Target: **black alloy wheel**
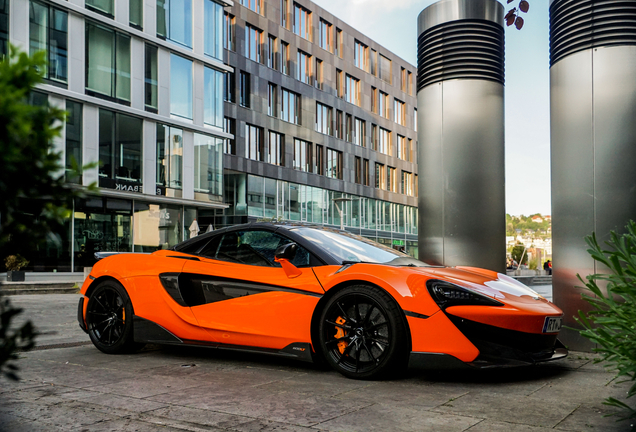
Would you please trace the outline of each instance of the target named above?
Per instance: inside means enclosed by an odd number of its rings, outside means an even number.
[[[106,353],[110,354],[129,353],[144,346],[133,341],[133,309],[129,298],[124,288],[114,281],[101,282],[89,298],[86,315],[87,329],[92,342],[97,348]]]
[[[382,377],[390,373],[400,372],[406,367],[407,349],[406,325],[398,305],[388,294],[376,287],[359,285],[345,288],[329,300],[321,316],[319,333],[321,350],[327,362],[336,370],[348,377],[358,379],[373,379]]]

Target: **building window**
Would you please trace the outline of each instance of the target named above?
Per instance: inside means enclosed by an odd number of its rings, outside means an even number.
[[[245,30],[245,56],[250,59],[256,62],[260,63],[261,59],[263,36],[263,32],[260,30],[246,23]]]
[[[370,186],[370,181],[369,164],[369,160],[364,158],[363,163],[363,168],[362,175],[363,185],[368,186]]]
[[[407,143],[407,153],[406,151],[407,158],[406,160],[410,162],[414,162],[414,156],[413,141],[412,139],[408,139]]]
[[[333,52],[333,36],[332,25],[328,22],[320,18],[319,29],[319,46],[329,52]]]
[[[183,150],[183,131],[180,129],[157,123],[156,128],[156,162],[157,166],[156,171],[156,184],[159,188],[182,189]],[[168,195],[163,190],[161,195]]]
[[[250,104],[251,78],[249,73],[241,71],[240,74],[240,95],[239,104],[243,107],[249,108]]]
[[[192,70],[193,62],[183,57],[171,53],[170,58],[170,100],[171,114],[180,117],[188,119],[192,119],[193,101]]]
[[[298,4],[294,3],[294,21],[293,32],[298,35],[307,40],[311,40],[312,21],[311,16],[311,12]]]
[[[356,156],[355,159],[354,176],[354,180],[356,184],[362,184],[362,158]]]
[[[405,137],[398,134],[397,137],[397,157],[402,160],[409,161],[408,154],[407,142]]]
[[[392,156],[391,134],[391,131],[380,127],[379,129],[378,150],[381,153]]]
[[[323,64],[322,60],[316,59],[315,81],[315,85],[317,89],[323,90],[324,88],[324,79]]]
[[[413,113],[413,117],[414,121],[413,122],[413,128],[416,133],[417,131],[417,127],[418,123],[417,108],[414,108]]]
[[[386,82],[390,84],[392,83],[392,64],[391,60],[384,56],[380,54],[379,56],[380,60],[379,74],[379,78]]]
[[[386,182],[387,187],[386,189],[392,192],[397,192],[396,173],[396,169],[392,167],[387,167],[387,184]]]
[[[317,132],[329,135],[333,134],[332,133],[332,108],[317,101],[316,106],[316,125],[315,127]]]
[[[246,123],[245,128],[245,144],[246,152],[245,156],[246,158],[258,161],[264,161],[263,131],[263,129]]]
[[[378,112],[381,116],[388,119],[390,114],[389,103],[389,95],[383,91],[379,91],[379,95]]]
[[[324,151],[324,146],[320,145],[316,145],[315,164],[315,173],[320,175],[324,175],[325,174]]]
[[[289,11],[288,0],[281,0],[280,6],[281,18],[280,22],[282,27],[289,29],[288,24],[288,15]]]
[[[336,69],[336,96],[340,98],[344,98],[344,74],[342,70]]]
[[[300,124],[300,95],[285,89],[282,89],[282,100],[281,119],[288,122],[296,124]]]
[[[223,100],[224,73],[211,68],[204,67],[204,123],[215,127],[222,128],[223,126]]]
[[[339,179],[343,179],[343,172],[342,168],[343,162],[343,154],[342,152],[330,149],[327,149],[327,163],[326,176],[332,178]]]
[[[141,30],[143,27],[143,0],[129,0],[129,22],[131,26],[137,28]]]
[[[370,73],[374,75],[375,76],[377,76],[377,69],[378,71],[377,64],[377,51],[373,49],[371,49],[370,60]]]
[[[224,117],[224,126],[223,128],[224,132],[232,135],[235,137],[236,135],[236,120],[228,117]],[[224,139],[224,153],[235,155],[236,153],[235,138],[231,139]]]
[[[378,150],[378,126],[372,123],[371,128],[371,148],[376,151]]]
[[[224,48],[231,51],[235,51],[235,16],[227,12],[224,12]]]
[[[338,110],[336,112],[336,126],[335,124],[336,137],[340,139],[344,139],[344,114],[342,111]]]
[[[290,71],[289,45],[289,44],[285,42],[281,42],[281,60],[282,64],[281,67],[281,72],[286,75],[289,75]]]
[[[336,31],[335,44],[336,54],[339,58],[343,58],[344,53],[343,50],[344,41],[344,36],[342,30],[337,28],[336,27]]]
[[[199,200],[203,198],[200,194],[207,194],[207,200],[220,201],[223,194],[223,139],[196,133],[194,135],[194,183],[195,199]]]
[[[157,0],[157,36],[185,46],[191,48],[192,46],[192,0]]]
[[[411,196],[415,195],[413,193],[413,174],[405,171],[402,171],[401,182],[401,193],[405,195]]]
[[[312,144],[308,142],[298,139],[294,139],[294,157],[293,168],[298,170],[307,172],[311,172],[312,163],[311,159],[312,151]]]
[[[355,118],[354,131],[354,144],[361,146],[365,146],[366,140],[366,122],[358,118]]]
[[[268,162],[273,165],[284,166],[284,153],[285,155],[284,146],[284,135],[280,134],[276,132],[270,131],[269,134]]]
[[[400,87],[402,92],[406,92],[407,90],[407,72],[405,68],[401,66],[400,71],[400,81],[401,87]]]
[[[405,117],[405,110],[406,108],[405,103],[400,101],[396,99],[394,99],[394,122],[403,126],[407,125],[406,124]]]
[[[157,113],[158,105],[158,68],[157,64],[158,58],[158,49],[156,46],[145,44],[144,82],[144,88],[145,110]]]
[[[82,146],[83,114],[82,116],[83,108],[82,104],[66,99],[66,110],[68,113],[66,120],[65,135],[65,169],[66,173],[65,180],[70,183],[81,184],[82,182],[81,171],[83,163]]]
[[[67,50],[68,28],[68,17],[66,12],[35,1],[31,1],[29,11],[29,33],[30,37],[29,44],[29,51],[31,56],[38,51],[46,51],[48,65],[44,69],[44,78],[60,82],[67,83]],[[0,34],[2,31],[2,27],[0,27]]]
[[[356,40],[354,48],[354,62],[355,66],[367,72],[369,71],[369,66],[368,47],[364,44]]]
[[[414,196],[417,197],[418,197],[418,176],[416,173],[414,176]]]
[[[277,110],[278,104],[277,97],[278,93],[276,84],[269,83],[268,88],[268,115],[273,117],[277,117]]]
[[[408,93],[411,95],[413,95],[413,76],[412,72],[408,71],[408,78],[407,76],[408,84],[407,82],[408,88]]]
[[[130,191],[141,192],[142,174],[142,139],[143,121],[138,118],[100,108],[99,113],[99,186],[104,187]]]
[[[224,26],[224,11],[222,5],[210,0],[205,0],[204,13],[204,54],[223,61]]]
[[[345,95],[345,100],[350,103],[360,106],[360,80],[351,76],[347,74],[346,76]]]
[[[297,60],[297,74],[296,78],[300,81],[310,85],[312,85],[312,56],[298,49]]]
[[[240,4],[244,6],[257,13],[261,14],[261,12],[263,7],[262,0],[240,0]]]
[[[224,96],[224,100],[228,102],[234,103],[236,101],[235,96],[235,75],[233,71],[225,73]]]
[[[108,98],[126,103],[130,103],[130,67],[131,63],[130,52],[130,37],[105,27],[87,22],[86,27],[86,71],[87,75],[86,82],[86,89],[88,94]]]
[[[378,89],[375,87],[371,87],[371,110],[372,112],[377,114],[378,112],[379,105],[378,104]]]
[[[386,190],[386,172],[385,165],[379,163],[375,163],[375,186],[377,189],[381,189]]]
[[[273,69],[278,70],[277,54],[278,53],[277,44],[277,38],[269,34],[268,39],[268,49],[267,66]]]
[[[353,142],[354,140],[353,123],[353,119],[352,115],[348,114],[346,114],[345,121],[345,138],[347,142]]]
[[[100,13],[110,17],[114,17],[114,0],[86,0],[85,3],[88,9],[93,10]]]
[[[9,30],[9,0],[0,0],[0,60],[8,54]]]

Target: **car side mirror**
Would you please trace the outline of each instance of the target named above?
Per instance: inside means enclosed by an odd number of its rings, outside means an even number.
[[[281,259],[285,259],[291,261],[295,258],[298,247],[296,243],[288,243],[277,248],[275,252],[275,260]]]
[[[295,257],[298,247],[296,243],[288,243],[277,248],[275,252],[275,262],[279,263],[289,278],[294,278],[300,276],[303,272],[291,263],[291,262]]]

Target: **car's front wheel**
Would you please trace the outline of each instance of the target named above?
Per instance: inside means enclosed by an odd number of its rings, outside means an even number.
[[[125,289],[115,281],[104,281],[99,284],[89,298],[87,307],[86,318],[87,330],[93,344],[104,353],[113,354],[127,353],[139,349],[144,345],[133,342],[133,308],[129,297]]]
[[[321,315],[319,328],[320,348],[327,362],[336,370],[348,377],[356,379],[373,379],[380,378],[392,372],[398,372],[405,367],[407,355],[407,330],[398,305],[387,293],[376,287],[363,285],[346,287],[334,295],[327,303]]]

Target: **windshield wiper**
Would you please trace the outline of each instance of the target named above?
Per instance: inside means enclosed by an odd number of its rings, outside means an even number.
[[[344,260],[346,261],[342,261],[342,265],[350,265],[362,263],[365,264],[381,264],[376,262],[360,261],[352,261]]]

